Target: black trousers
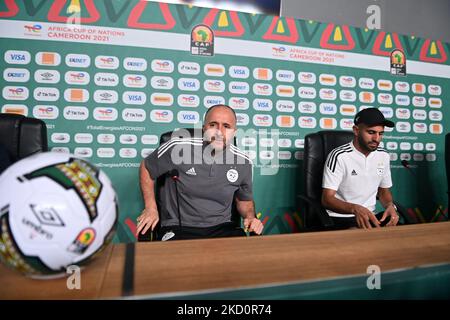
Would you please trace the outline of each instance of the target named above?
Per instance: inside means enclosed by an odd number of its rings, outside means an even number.
[[[178,226],[173,226],[161,227],[158,233],[158,240],[168,241],[175,240],[202,239],[209,238],[232,237],[247,236],[243,229],[237,226],[232,222],[228,222],[216,226],[203,228],[198,227]]]
[[[343,229],[347,229],[351,228],[358,227],[357,222],[355,217],[331,217],[334,223],[334,228],[339,230]],[[390,217],[386,217],[385,221],[381,222],[380,226],[384,226],[390,221]],[[375,215],[378,220],[382,218],[384,211],[379,213]],[[372,226],[375,227],[372,222],[371,223]]]

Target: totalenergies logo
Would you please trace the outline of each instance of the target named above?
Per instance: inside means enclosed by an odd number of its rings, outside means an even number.
[[[263,91],[267,91],[269,89],[269,85],[259,85],[255,86],[260,90]]]
[[[405,82],[399,82],[399,81],[395,83],[395,89],[400,92],[408,92],[410,88],[409,83]]]
[[[112,109],[99,109],[98,111],[101,115],[106,116],[110,115],[114,112],[113,111]]]
[[[140,76],[129,76],[128,79],[130,82],[131,83],[137,84],[141,82],[143,78]]]
[[[253,87],[253,90],[256,95],[271,95],[272,93],[272,88],[270,85],[266,84],[255,83]]]
[[[165,110],[152,110],[151,115],[151,120],[155,122],[163,122],[167,123],[172,121],[173,117],[173,113],[171,111]]]
[[[82,81],[85,76],[85,74],[81,72],[77,73],[70,73],[70,77],[71,77],[76,80],[81,81]]]
[[[413,105],[417,107],[425,107],[426,105],[426,99],[423,97],[418,96],[414,96],[412,102]]]
[[[429,93],[432,95],[440,95],[442,90],[441,91],[441,86],[437,85],[429,85],[428,88]]]
[[[94,109],[94,119],[102,121],[113,121],[117,119],[117,110],[113,108],[103,108],[99,107]]]
[[[332,89],[322,89],[319,91],[320,97],[321,99],[328,100],[335,100],[336,98],[336,91]]]
[[[419,133],[426,133],[427,131],[427,125],[424,123],[414,123],[413,128],[414,132]]]
[[[41,114],[45,114],[49,115],[49,114],[53,113],[54,109],[53,107],[39,107],[38,110]]]
[[[273,121],[271,116],[270,115],[266,115],[256,114],[255,116],[254,114],[253,121],[254,125],[258,126],[262,126],[266,127],[271,126]]]
[[[397,117],[401,119],[406,119],[410,118],[410,111],[407,109],[397,109],[396,112]]]
[[[95,59],[95,64],[98,68],[107,69],[117,69],[119,66],[119,60],[117,57],[113,56],[97,56]]]
[[[312,117],[309,117],[303,116],[299,118],[299,126],[302,128],[315,128],[317,124],[316,119]]]
[[[196,97],[194,96],[184,96],[181,98],[184,103],[189,104],[194,103],[196,101]]]
[[[272,47],[272,50],[273,56],[279,57],[283,57],[287,56],[287,51],[286,47],[280,46],[276,47]]]
[[[9,90],[8,90],[11,95],[15,96],[19,96],[23,94],[24,90],[23,88],[9,88]]]
[[[59,110],[56,106],[40,105],[36,105],[33,109],[33,115],[35,118],[42,119],[55,119],[57,118],[59,114]]]
[[[156,59],[152,61],[151,66],[151,67],[154,72],[171,73],[172,73],[174,69],[174,64],[172,61],[168,60],[162,60]]]
[[[230,98],[229,102],[231,107],[234,109],[244,110],[249,108],[249,103],[248,99],[244,98],[242,98],[232,97],[234,98]]]
[[[110,65],[114,63],[114,58],[110,57],[103,57],[99,59],[102,63],[106,65]]]
[[[241,106],[245,104],[246,100],[245,100],[242,98],[235,98],[231,99],[231,100],[234,105]]]
[[[300,83],[309,84],[314,84],[316,81],[316,76],[314,73],[306,72],[300,72],[298,78]]]
[[[38,24],[33,24],[35,25],[25,25],[24,27],[27,31],[28,32],[32,33],[39,34],[42,29],[42,26]]]
[[[169,62],[165,61],[157,61],[155,62],[157,66],[161,69],[165,69],[169,67]]]
[[[350,76],[341,76],[339,80],[340,80],[340,85],[346,87],[354,87],[356,85],[356,81],[354,77]]]
[[[183,107],[198,107],[200,100],[199,102],[199,97],[195,95],[194,95],[183,94],[178,96],[178,104]]]
[[[256,119],[259,121],[265,122],[269,121],[269,116],[265,115],[267,116],[256,116]]]
[[[352,119],[341,119],[340,124],[341,129],[350,129],[352,128],[354,123]]]
[[[207,86],[210,88],[215,89],[219,89],[221,86],[222,82],[218,81],[207,81]]]

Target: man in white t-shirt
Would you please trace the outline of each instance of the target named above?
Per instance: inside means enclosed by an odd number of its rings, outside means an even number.
[[[322,203],[338,229],[359,228],[370,229],[374,227],[397,225],[399,217],[389,188],[392,186],[389,154],[379,146],[384,133],[384,127],[394,127],[394,123],[385,119],[384,115],[376,108],[369,108],[361,111],[356,114],[353,127],[354,137],[352,141],[332,150],[328,156],[324,167],[322,199]],[[374,213],[377,194],[381,205],[385,208],[384,212],[377,215]]]

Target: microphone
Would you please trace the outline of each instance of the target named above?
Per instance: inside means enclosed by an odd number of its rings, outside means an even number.
[[[401,161],[401,164],[406,168],[410,167],[409,166],[409,162],[408,161],[404,159],[404,160]]]
[[[168,174],[172,179],[176,181],[177,180],[179,179],[179,171],[176,169],[172,169],[174,170],[170,170],[168,173]]]
[[[404,159],[404,160],[401,161],[401,163],[405,168],[410,169],[409,166],[409,162],[408,161]]]
[[[413,179],[417,179],[417,175],[416,174],[411,168],[409,165],[409,164],[408,160],[403,159],[401,162],[400,160],[400,162],[405,169],[409,171],[408,172],[415,178]]]
[[[180,232],[182,232],[182,226],[180,209],[179,202],[179,193],[178,186],[179,176],[179,172],[177,169],[173,169],[168,172],[168,175],[171,177],[175,184],[176,196],[177,209],[179,224]]]

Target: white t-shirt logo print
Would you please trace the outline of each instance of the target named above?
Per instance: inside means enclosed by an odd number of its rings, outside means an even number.
[[[384,173],[384,164],[382,163],[378,163],[377,168],[377,174],[378,176],[382,176]]]
[[[226,173],[228,181],[233,183],[237,181],[239,175],[237,171],[238,170],[233,169],[229,169],[231,170],[228,170],[227,175]]]

